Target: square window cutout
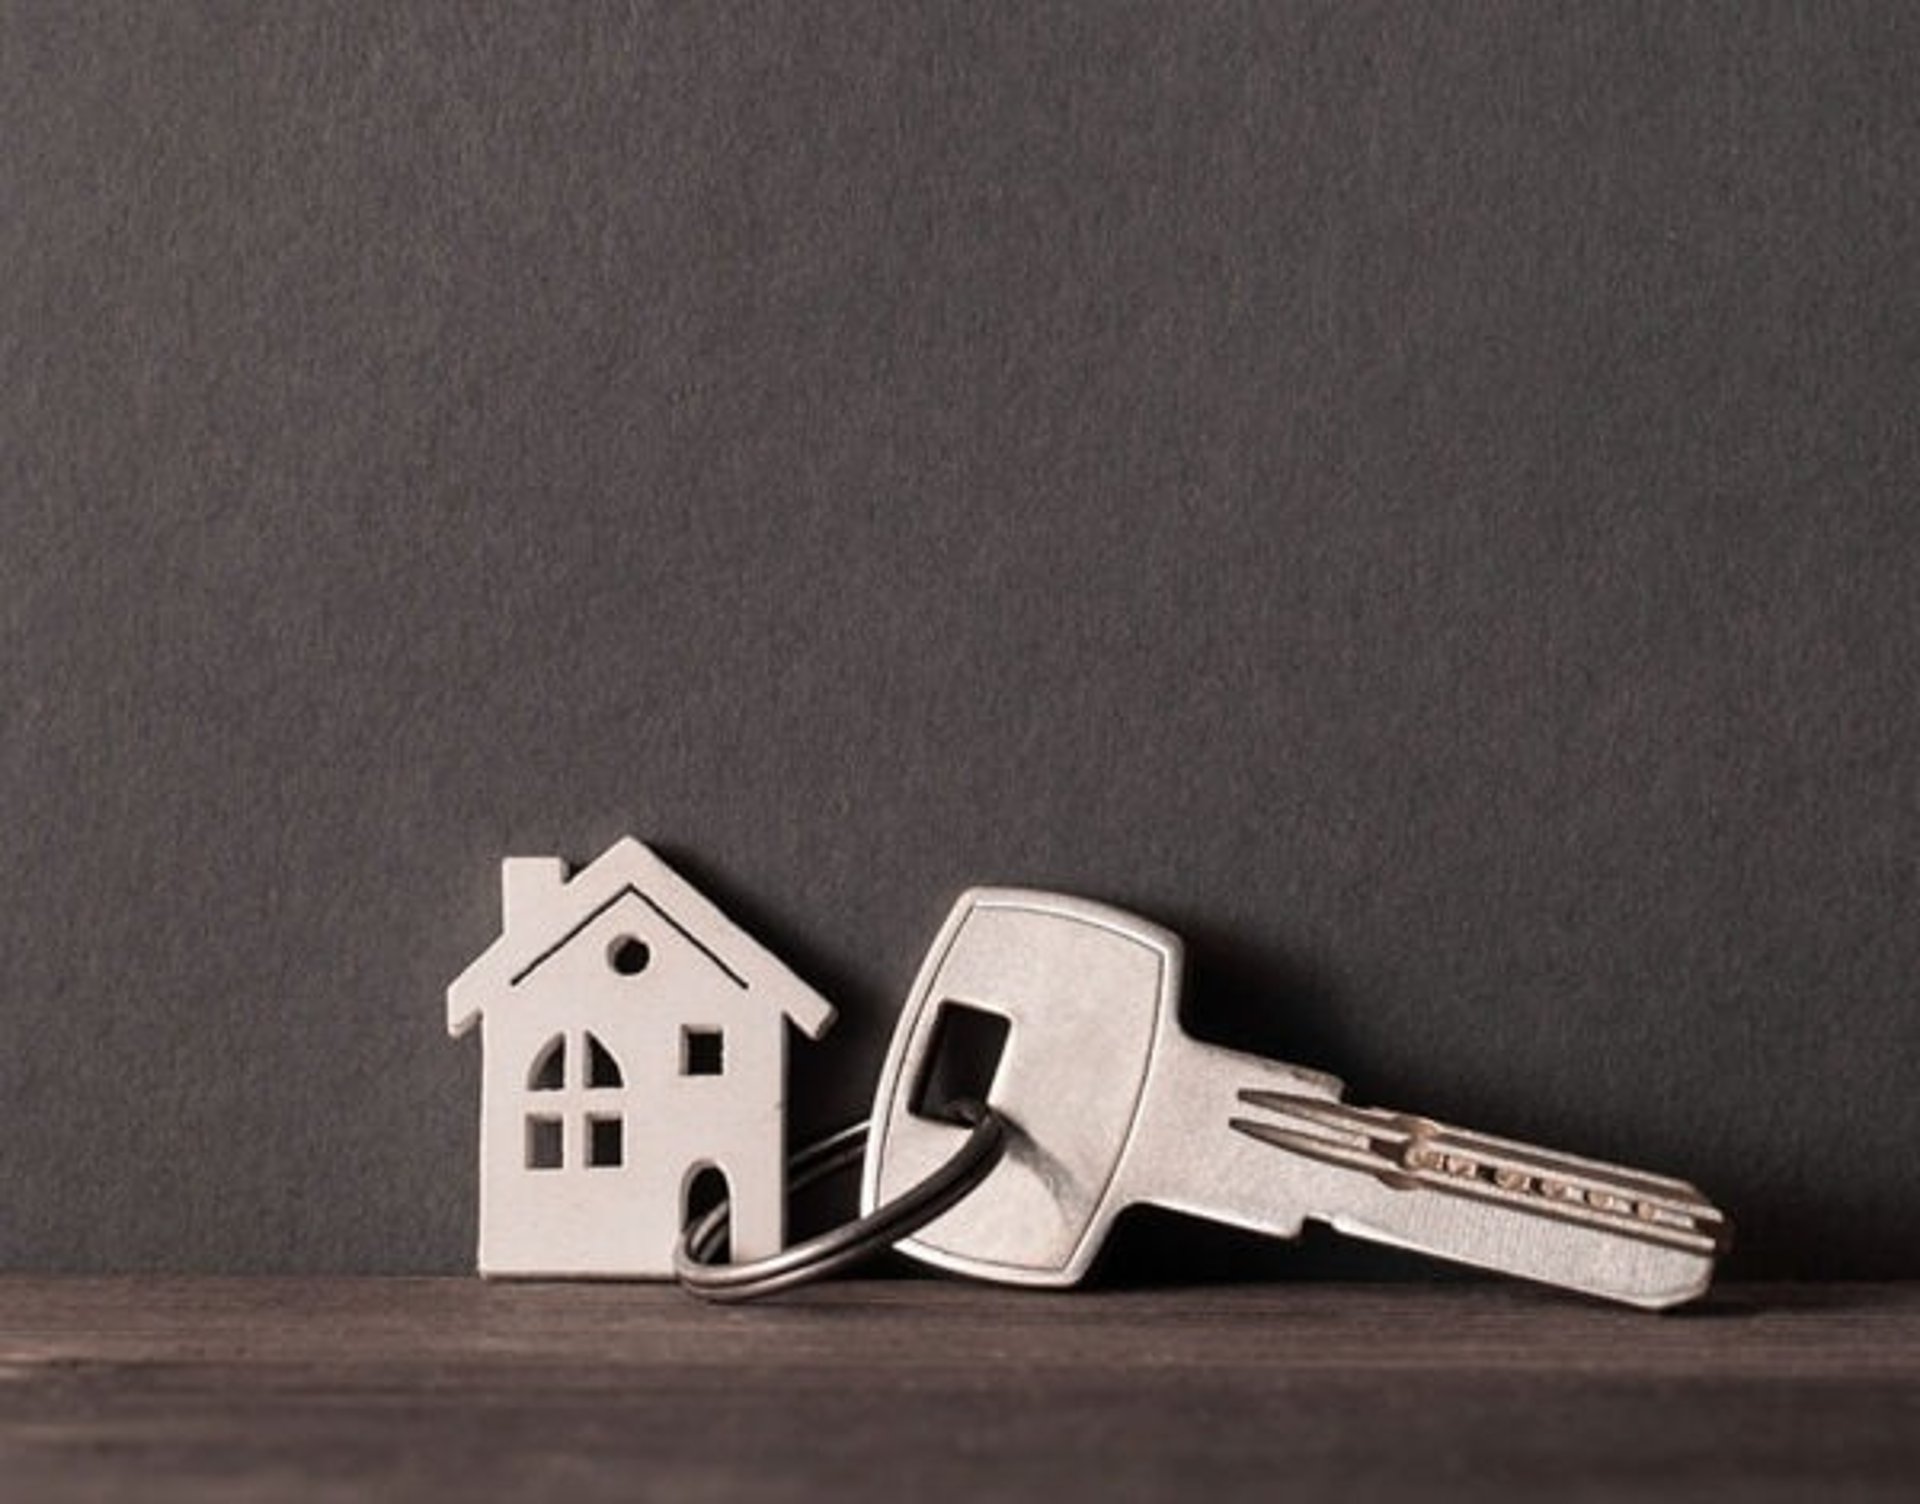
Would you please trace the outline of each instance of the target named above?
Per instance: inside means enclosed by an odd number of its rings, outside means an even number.
[[[529,1169],[541,1170],[561,1168],[563,1160],[562,1125],[559,1118],[529,1115],[526,1121],[526,1164]]]
[[[685,1027],[683,1031],[682,1074],[690,1076],[720,1076],[724,1069],[724,1047],[723,1032],[716,1028]]]
[[[587,1120],[588,1130],[588,1151],[587,1162],[590,1167],[617,1167],[623,1163],[623,1119],[617,1116],[591,1117]]]

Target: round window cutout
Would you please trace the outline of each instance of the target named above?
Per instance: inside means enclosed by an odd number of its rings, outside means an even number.
[[[633,935],[621,935],[614,938],[608,947],[607,956],[608,963],[615,973],[627,976],[638,975],[646,969],[651,959],[650,949],[644,941]]]

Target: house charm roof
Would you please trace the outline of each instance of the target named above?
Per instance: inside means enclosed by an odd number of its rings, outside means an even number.
[[[630,892],[703,952],[731,981],[770,1007],[777,1005],[794,1025],[813,1040],[822,1037],[836,1016],[834,1008],[723,914],[716,906],[640,841],[626,835],[585,868],[569,876],[567,861],[558,857],[509,857],[502,862],[503,934],[448,987],[447,1026],[452,1036],[464,1035],[485,1008],[506,998],[569,940]]]

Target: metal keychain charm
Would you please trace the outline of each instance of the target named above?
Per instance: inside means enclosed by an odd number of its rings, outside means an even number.
[[[947,1109],[969,1131],[957,1150],[917,1183],[855,1220],[766,1257],[740,1263],[710,1262],[729,1224],[731,1209],[726,1199],[689,1226],[674,1252],[674,1273],[685,1290],[714,1303],[739,1303],[811,1283],[858,1263],[906,1239],[947,1212],[992,1172],[1005,1151],[1008,1125],[1000,1114],[980,1102],[962,1101]],[[790,1188],[796,1192],[837,1172],[858,1168],[864,1157],[870,1124],[861,1121],[805,1147],[789,1163]]]

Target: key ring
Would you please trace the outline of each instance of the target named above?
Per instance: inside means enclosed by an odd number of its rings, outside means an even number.
[[[881,1252],[934,1220],[972,1191],[998,1163],[1006,1148],[1007,1122],[992,1108],[976,1101],[961,1101],[947,1109],[971,1130],[964,1144],[936,1170],[905,1193],[854,1220],[764,1258],[732,1265],[709,1262],[730,1219],[730,1203],[724,1200],[688,1227],[674,1253],[676,1279],[693,1295],[715,1303],[739,1303],[812,1282]],[[790,1165],[791,1190],[797,1191],[861,1162],[869,1135],[869,1123],[859,1122],[805,1147]]]

